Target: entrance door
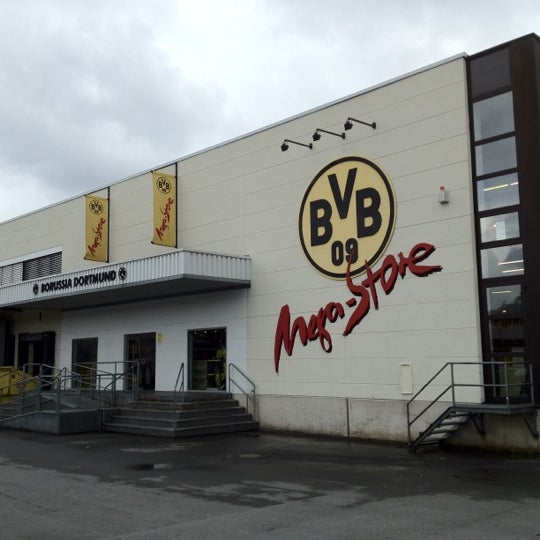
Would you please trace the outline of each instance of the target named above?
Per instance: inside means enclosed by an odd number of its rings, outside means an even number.
[[[25,368],[28,373],[33,376],[38,375],[42,364],[47,366],[42,374],[46,375],[51,371],[49,366],[55,366],[55,332],[43,332],[45,333],[19,334],[18,361],[19,370]]]
[[[133,334],[125,336],[125,357],[127,361],[137,361],[139,368],[139,376],[138,385],[141,390],[155,390],[155,365],[156,337],[156,333],[144,333],[142,334]]]
[[[484,317],[484,333],[486,337],[484,348],[487,363],[484,370],[486,386],[486,400],[491,402],[508,401],[515,402],[531,400],[531,393],[529,372],[526,363],[526,331],[524,318],[523,293],[523,286],[519,281],[512,283],[508,279],[503,283],[483,288],[488,313]]]
[[[226,328],[219,328],[217,329],[210,329],[192,330],[188,332],[189,364],[189,388],[192,390],[226,390]]]
[[[81,377],[80,381],[83,388],[95,388],[96,384],[97,353],[98,345],[98,338],[85,338],[83,339],[74,339],[72,342],[72,372],[79,374]]]

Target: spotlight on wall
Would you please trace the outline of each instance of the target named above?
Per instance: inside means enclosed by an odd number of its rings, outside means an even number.
[[[287,151],[289,147],[289,143],[295,144],[301,146],[311,149],[313,148],[313,147],[312,143],[306,144],[299,142],[287,139],[284,139],[284,140],[281,146],[281,151]]]
[[[374,128],[372,129],[376,129],[376,122],[371,123],[360,120],[350,117],[349,116],[344,124],[344,128],[345,130],[349,130],[353,128],[353,123],[351,122],[355,122]]]
[[[329,131],[319,128],[317,128],[312,137],[314,141],[316,141],[320,140],[321,136],[321,132],[333,135],[345,139],[345,134],[344,132],[340,133]]]

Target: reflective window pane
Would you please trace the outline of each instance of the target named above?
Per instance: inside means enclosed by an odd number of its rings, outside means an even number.
[[[509,277],[516,275],[520,275],[524,273],[524,267],[522,245],[516,244],[517,245],[505,246],[481,250],[482,278]]]
[[[481,235],[482,242],[488,242],[520,237],[518,212],[511,212],[513,213],[500,214],[483,218],[480,219]]]
[[[474,103],[473,107],[474,127],[474,137],[476,141],[514,131],[513,101],[512,92],[508,92]]]
[[[519,204],[519,183],[517,173],[511,174],[489,179],[482,180],[477,182],[477,190],[478,210],[481,211]]]
[[[515,142],[515,137],[507,138],[476,146],[475,150],[476,162],[476,172],[477,176],[488,174],[507,169],[515,168],[517,164]]]
[[[475,58],[470,61],[471,87],[471,91],[473,98],[483,94],[501,89],[510,85],[511,81],[510,73],[509,50],[506,48]]]
[[[505,357],[495,357],[490,360],[497,362],[502,362],[490,366],[492,373],[491,375],[493,387],[493,395],[496,397],[530,398],[531,388],[528,366],[524,363],[526,359],[522,356],[512,356]]]
[[[489,327],[489,341],[490,351],[496,353],[522,353],[524,350],[524,332],[521,285],[507,285],[505,286],[491,287],[486,289]]]

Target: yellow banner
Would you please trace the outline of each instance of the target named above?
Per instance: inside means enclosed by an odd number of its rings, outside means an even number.
[[[177,243],[176,232],[177,234],[177,219],[176,180],[175,176],[158,172],[153,172],[154,213],[154,226],[153,243],[171,247],[176,247]]]
[[[103,262],[108,262],[109,218],[108,206],[109,202],[108,199],[104,198],[87,195],[86,198],[86,253],[84,258],[88,260]]]

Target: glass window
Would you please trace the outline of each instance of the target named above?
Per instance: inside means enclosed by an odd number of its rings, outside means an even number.
[[[477,182],[477,190],[478,210],[482,211],[519,204],[519,183],[517,173],[510,174],[483,180]]]
[[[480,219],[481,237],[482,242],[487,242],[496,241],[519,237],[520,232],[519,227],[519,220],[517,211],[512,213],[500,214],[482,218]]]
[[[524,349],[524,335],[523,314],[521,286],[517,285],[510,285],[486,288],[489,328],[490,352],[507,352],[522,353]]]
[[[497,355],[490,360],[497,363],[491,365],[493,390],[493,397],[514,398],[521,398],[530,399],[531,387],[531,381],[529,375],[529,369],[525,362],[525,357],[511,354],[505,355]]]
[[[470,61],[471,91],[472,97],[475,98],[483,94],[501,89],[510,86],[511,82],[509,55],[509,50],[506,48],[475,58]]]
[[[476,175],[479,176],[507,169],[515,168],[517,164],[515,142],[514,136],[503,139],[476,146],[475,150],[476,160]]]
[[[509,277],[516,275],[520,275],[524,273],[524,267],[522,245],[518,244],[514,245],[506,246],[481,250],[482,278]]]
[[[476,141],[514,131],[513,101],[512,92],[508,92],[474,103],[473,107],[474,127],[474,137]]]

